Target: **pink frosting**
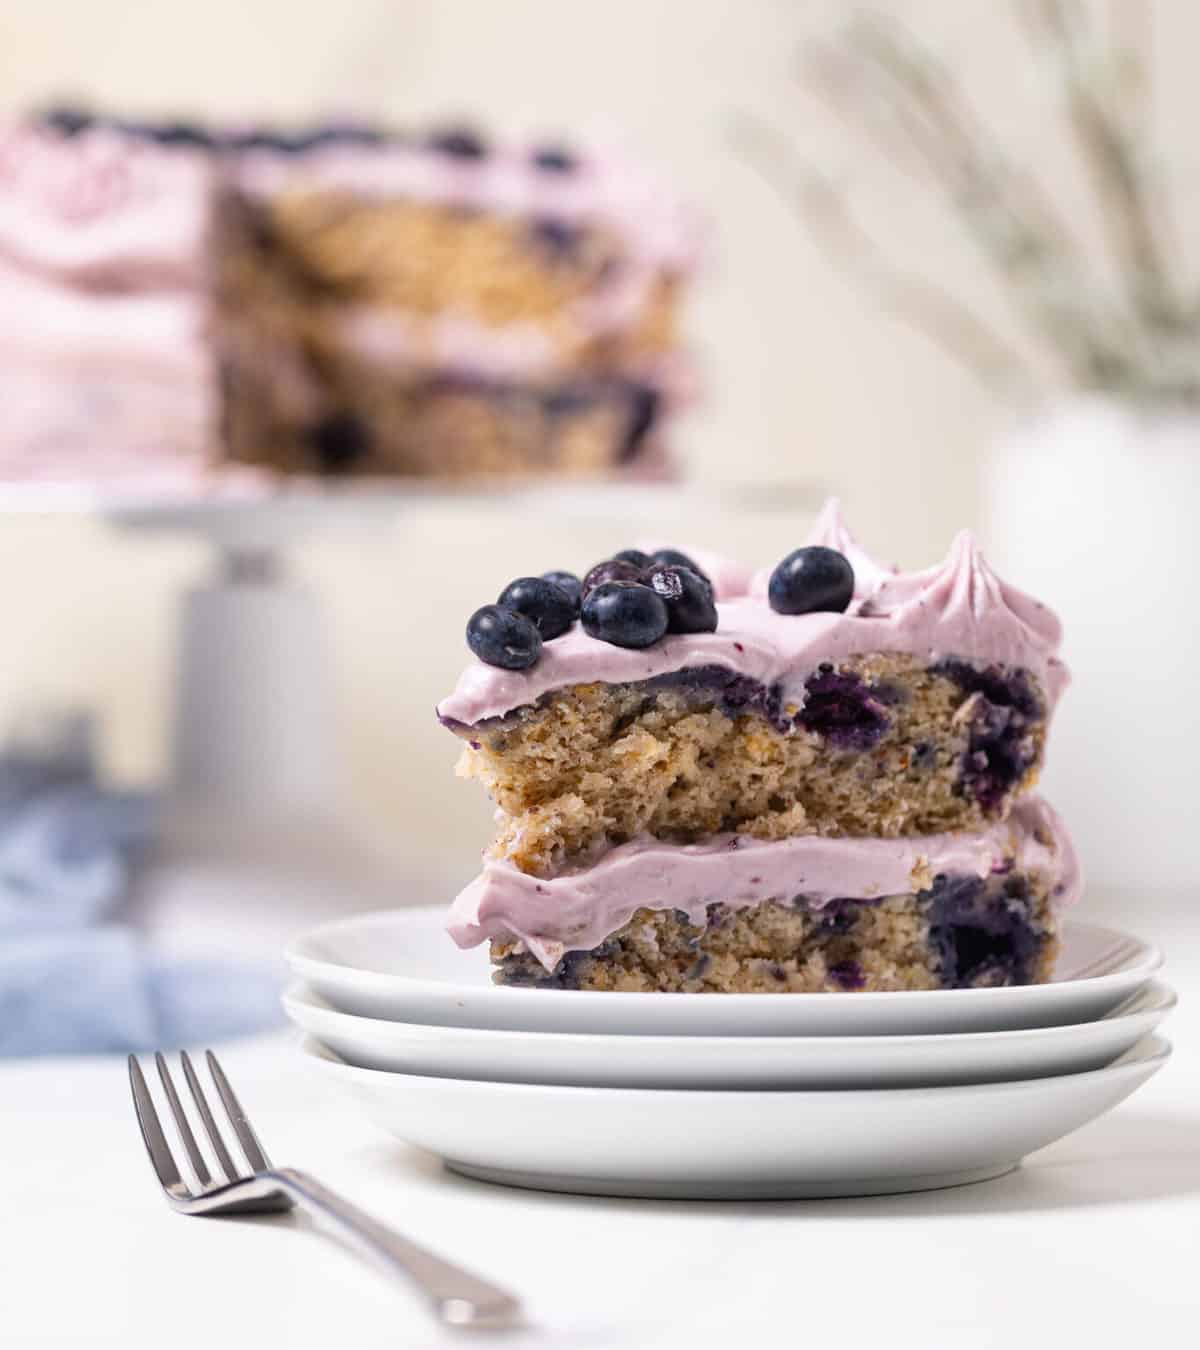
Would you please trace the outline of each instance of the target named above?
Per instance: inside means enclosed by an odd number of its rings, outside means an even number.
[[[22,125],[0,130],[0,258],[69,283],[129,291],[154,285],[186,287],[200,283],[213,180],[210,158],[197,150],[169,149],[103,129],[70,140],[46,129]]]
[[[497,381],[562,377],[578,366],[578,348],[560,346],[541,324],[526,321],[491,326],[468,314],[447,312],[428,317],[386,306],[362,304],[349,309],[339,325],[339,335],[346,348],[361,359],[387,369],[401,363],[428,369],[446,369]],[[691,363],[672,352],[651,354],[623,363],[622,374],[655,388],[676,406],[695,400],[695,382]]]
[[[545,172],[533,162],[530,146],[494,146],[482,160],[460,159],[417,144],[394,144],[382,148],[335,144],[295,157],[265,150],[244,153],[233,172],[238,187],[252,195],[271,195],[288,190],[339,190],[367,195],[376,194],[465,206],[506,215],[607,222],[626,240],[634,257],[657,269],[688,270],[695,264],[701,246],[702,228],[694,213],[666,191],[658,179],[622,158],[593,151],[581,156],[571,173]]]
[[[882,566],[861,547],[844,522],[839,498],[832,497],[827,500],[806,542],[807,546],[819,545],[841,552],[851,564],[855,577],[855,600],[859,601],[869,595],[885,580],[898,572],[899,568]],[[770,572],[765,572],[761,593],[765,596]]]
[[[1062,631],[1056,617],[1043,605],[999,580],[985,561],[970,533],[964,531],[956,538],[945,561],[928,571],[890,574],[844,614],[820,613],[790,616],[774,613],[760,593],[719,602],[717,632],[669,636],[646,650],[623,649],[590,638],[579,624],[565,635],[546,644],[536,666],[518,673],[474,662],[465,669],[455,689],[437,708],[441,718],[469,725],[500,716],[535,701],[548,691],[576,684],[634,682],[705,665],[720,665],[769,686],[779,684],[785,705],[803,706],[805,680],[820,664],[868,653],[906,653],[931,662],[951,656],[977,665],[996,664],[1027,669],[1039,679],[1052,709],[1069,679],[1057,654]]]
[[[1020,800],[1007,821],[977,833],[950,833],[902,839],[799,837],[774,842],[727,834],[696,845],[676,846],[646,838],[614,848],[590,867],[545,880],[529,876],[503,861],[488,861],[482,874],[459,894],[451,909],[447,930],[458,945],[466,949],[493,937],[518,937],[549,971],[567,951],[591,949],[627,923],[639,907],[683,910],[693,924],[703,924],[710,902],[745,909],[772,898],[803,895],[818,909],[838,898],[863,899],[909,894],[926,888],[938,873],[984,877],[1012,866],[1047,877],[1056,906],[1073,905],[1083,888],[1080,868],[1071,840],[1057,814],[1039,797]]]

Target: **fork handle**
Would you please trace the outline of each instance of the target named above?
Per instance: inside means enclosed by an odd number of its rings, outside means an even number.
[[[392,1230],[306,1173],[286,1167],[265,1173],[309,1212],[325,1217],[387,1264],[410,1278],[431,1302],[441,1320],[456,1325],[510,1326],[519,1324],[521,1312],[519,1300],[507,1291],[461,1268]]]

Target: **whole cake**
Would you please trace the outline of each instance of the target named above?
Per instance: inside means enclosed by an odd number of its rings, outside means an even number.
[[[978,987],[1046,981],[1056,958],[1060,913],[1079,896],[1080,875],[1069,837],[1051,806],[1034,794],[1050,718],[1068,677],[1057,655],[1061,629],[1052,612],[997,578],[965,531],[939,566],[911,574],[880,566],[853,541],[831,501],[807,544],[759,575],[708,554],[627,550],[578,579],[561,571],[517,580],[468,624],[468,643],[479,658],[437,710],[442,723],[466,742],[459,773],[482,780],[497,804],[498,829],[479,877],[455,900],[448,928],[461,947],[489,940],[498,983],[599,990],[796,991]]]
[[[415,137],[364,126],[326,125],[301,133],[126,122],[63,110],[0,130],[0,480],[209,476],[231,463],[287,474],[351,475],[600,474],[632,465],[651,470],[663,460],[665,422],[689,383],[677,331],[678,304],[696,252],[695,222],[656,182],[614,158],[553,143],[502,146],[462,128]]]

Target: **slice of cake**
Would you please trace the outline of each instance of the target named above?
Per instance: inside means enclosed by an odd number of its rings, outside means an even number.
[[[490,938],[498,982],[551,988],[646,991],[803,992],[971,987],[1039,982],[1049,979],[1057,951],[1057,913],[1079,896],[1079,868],[1068,837],[1049,805],[1036,796],[1021,800],[1006,822],[982,831],[885,840],[798,836],[769,843],[733,833],[686,845],[641,840],[613,848],[592,864],[539,880],[505,861],[493,860],[455,902],[449,932],[464,948]]]
[[[662,470],[668,414],[688,392],[689,377],[677,330],[679,300],[696,256],[697,232],[690,215],[652,180],[611,157],[554,144],[500,145],[465,130],[413,137],[369,127],[325,125],[302,133],[123,123],[81,113],[0,129],[0,317],[0,389],[14,413],[0,430],[0,478],[75,478],[180,466],[185,475],[233,461],[275,473],[366,476],[595,475],[623,469]]]
[[[450,931],[464,945],[490,938],[501,979],[589,988],[708,989],[910,988],[1024,982],[1047,978],[1054,959],[1057,912],[1078,893],[1077,868],[1063,828],[1045,804],[1029,796],[1041,767],[1049,718],[1068,677],[1057,655],[1060,625],[1045,608],[997,579],[968,534],[958,536],[945,563],[921,573],[882,568],[857,548],[831,504],[809,544],[758,576],[671,550],[620,553],[577,581],[563,573],[519,580],[472,618],[467,639],[480,659],[438,709],[442,722],[467,742],[459,772],[481,779],[497,802],[499,827],[482,875],[456,902]]]

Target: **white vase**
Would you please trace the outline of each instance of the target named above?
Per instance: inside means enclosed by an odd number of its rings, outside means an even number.
[[[1174,891],[1200,882],[1200,412],[1144,412],[1108,399],[1075,400],[1016,426],[985,461],[984,531],[988,552],[1003,576],[1050,604],[1064,623],[1063,654],[1075,676],[1059,707],[1050,739],[1043,791],[1061,810],[1077,840],[1092,887],[1105,892],[1139,887]]]

